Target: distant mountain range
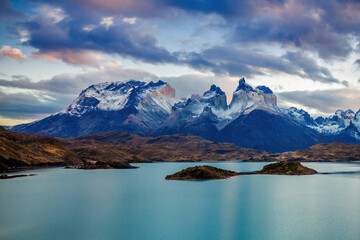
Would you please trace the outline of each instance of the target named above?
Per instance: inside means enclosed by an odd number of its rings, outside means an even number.
[[[14,131],[45,135],[64,138],[75,137],[98,132],[109,131],[126,131],[144,136],[157,136],[181,133],[196,135],[211,141],[235,143],[239,146],[274,152],[280,152],[304,149],[317,143],[332,142],[339,142],[356,143],[360,142],[360,109],[356,114],[350,110],[345,111],[339,110],[333,115],[325,118],[321,117],[314,119],[305,110],[293,108],[286,109],[277,107],[277,97],[267,86],[252,87],[242,78],[233,94],[231,104],[227,104],[226,95],[220,88],[214,85],[201,96],[193,96],[188,99],[180,99],[176,97],[174,89],[167,83],[161,81],[148,83],[132,80],[125,82],[110,82],[93,85],[82,91],[70,106],[60,112],[35,122],[19,125],[9,128]]]

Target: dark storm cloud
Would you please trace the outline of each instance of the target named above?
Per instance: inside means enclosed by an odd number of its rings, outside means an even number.
[[[327,23],[318,23],[305,19],[294,19],[294,23],[287,20],[271,20],[263,19],[263,20],[255,23],[247,22],[239,23],[233,36],[233,40],[241,43],[268,42],[279,43],[286,47],[287,46],[292,46],[300,49],[317,51],[320,57],[325,58],[340,56],[340,57],[347,56],[352,50],[350,43],[347,36],[340,33],[333,32],[327,28]]]
[[[155,81],[159,79],[157,76],[140,69],[127,68],[115,63],[111,63],[106,66],[86,73],[76,74],[59,74],[50,79],[36,82],[31,81],[28,77],[21,75],[13,75],[11,80],[0,79],[0,85],[4,90],[0,92],[0,116],[8,118],[31,119],[41,118],[48,114],[52,114],[61,110],[68,106],[80,93],[84,89],[95,83],[114,81],[124,81],[132,79],[143,81]],[[17,89],[17,93],[8,93],[7,88],[12,89]]]
[[[11,2],[7,0],[3,0],[1,1],[0,2],[0,21],[3,21],[18,17],[23,16],[23,14],[14,8],[13,7]]]
[[[100,25],[89,31],[82,29],[86,26],[81,22],[71,19],[72,20],[65,19],[58,22],[50,22],[55,20],[47,16],[40,16],[23,24],[23,26],[29,33],[29,40],[24,43],[38,49],[40,51],[34,55],[40,58],[58,58],[76,66],[76,61],[70,62],[75,59],[80,59],[84,62],[84,58],[75,55],[88,54],[88,51],[98,51],[104,53],[121,55],[126,57],[130,57],[147,62],[156,63],[161,63],[174,62],[176,59],[165,49],[158,46],[155,38],[138,27],[131,24],[122,23],[112,26]]]
[[[348,35],[354,35],[359,36],[360,30],[360,1],[325,0],[315,1],[308,0],[304,1],[284,0],[228,0],[222,1],[212,0],[208,1],[198,0],[160,0],[146,1],[144,0],[136,1],[136,4],[131,1],[99,0],[77,0],[75,4],[84,2],[97,9],[102,9],[106,14],[115,10],[123,14],[136,14],[142,16],[148,16],[149,12],[166,13],[173,9],[179,9],[185,12],[194,13],[198,12],[204,14],[215,13],[220,15],[226,19],[228,23],[236,26],[232,41],[245,42],[276,42],[281,44],[290,45],[300,48],[318,52],[321,57],[326,58],[341,56],[345,56],[350,53],[352,49]],[[66,1],[61,4],[68,9],[74,7],[74,1]]]
[[[74,98],[84,89],[93,84],[102,82],[119,81],[126,81],[132,79],[143,81],[158,80],[158,77],[143,70],[131,68],[126,68],[118,64],[109,64],[99,69],[85,73],[77,74],[60,74],[56,75],[50,79],[43,80],[35,82],[30,80],[28,77],[21,75],[13,75],[11,80],[0,79],[0,86],[30,90],[35,90],[42,91],[51,96],[55,93],[70,95]]]
[[[39,50],[32,56],[49,60],[61,60],[70,64],[97,66],[100,60],[93,56],[99,53],[113,54],[155,64],[169,63],[178,64],[185,64],[199,70],[207,69],[217,73],[222,73],[239,76],[246,75],[262,74],[262,68],[293,74],[326,83],[341,83],[332,76],[328,69],[320,67],[315,62],[299,52],[311,52],[325,59],[330,59],[336,57],[344,57],[353,51],[351,40],[360,35],[360,1],[349,1],[331,0],[323,1],[269,0],[218,1],[186,0],[182,1],[168,0],[126,0],[122,1],[110,0],[65,0],[61,1],[49,0],[32,0],[32,2],[43,3],[63,10],[64,17],[59,20],[54,21],[53,16],[46,11],[30,18],[21,26],[29,32],[29,40],[24,43]],[[127,16],[148,19],[162,19],[172,23],[176,26],[179,16],[186,16],[200,19],[214,13],[222,17],[225,22],[227,32],[224,36],[225,43],[218,43],[207,49],[199,51],[179,52],[174,53],[162,46],[157,41],[156,34],[148,28],[151,24],[128,24],[121,21],[122,17]],[[292,47],[296,53],[285,54],[283,60],[279,57],[254,52],[247,46],[255,46],[268,43],[276,44],[285,48]],[[99,24],[103,18],[113,16],[114,24],[104,25]],[[181,11],[181,15],[173,14]],[[90,26],[91,30],[83,30]]]
[[[15,75],[11,76],[11,80],[0,79],[0,86],[5,87],[42,91],[49,95],[52,95],[58,93],[67,95],[71,95],[71,97],[75,97],[84,89],[90,86],[90,85],[102,82],[121,81],[126,81],[132,79],[143,81],[155,81],[159,79],[157,76],[143,70],[134,68],[126,68],[119,64],[111,63],[101,68],[86,73],[72,74],[60,74],[56,75],[50,79],[43,80],[35,82],[30,80],[27,76],[19,75]]]
[[[359,36],[360,30],[360,1],[340,1],[336,0],[318,1],[286,1],[274,3],[263,0],[254,0],[252,6],[252,14],[246,19],[241,18],[236,24],[236,30],[233,35],[233,40],[241,42],[272,42],[279,43],[286,46],[288,45],[311,51],[317,51],[320,57],[324,58],[339,57],[343,57],[348,55],[353,50],[350,41],[349,35]]]
[[[182,54],[178,54],[178,56],[183,62],[196,69],[208,69],[215,73],[222,74],[228,74],[232,76],[248,76],[259,74],[263,74],[263,69],[271,70],[299,76],[303,78],[308,78],[314,81],[326,83],[339,83],[346,85],[345,81],[342,82],[335,78],[327,68],[319,66],[315,60],[299,52],[289,52],[282,56],[267,55],[263,53],[247,50],[241,50],[225,47],[213,47],[201,53]]]
[[[317,110],[326,113],[333,113],[339,109],[345,109],[350,108],[356,112],[359,108],[360,104],[360,100],[358,97],[360,94],[360,90],[352,88],[344,88],[342,89],[327,90],[307,91],[301,91],[283,92],[278,94],[280,101],[286,101],[306,106]]]
[[[296,66],[300,69],[305,73],[304,75],[300,74],[300,76],[302,76],[314,80],[312,81],[317,81],[327,83],[340,83],[340,81],[332,76],[331,72],[327,68],[319,66],[314,59],[308,58],[310,57],[305,56],[299,52],[288,52],[284,57],[284,58],[289,60],[292,64]],[[344,84],[346,84],[345,81]]]
[[[354,63],[357,67],[359,70],[360,68],[360,59],[357,59]]]

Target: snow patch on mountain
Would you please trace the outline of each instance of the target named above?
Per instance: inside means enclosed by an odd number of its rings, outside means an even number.
[[[281,108],[280,109],[281,112],[287,116],[291,118],[302,125],[310,127],[317,126],[317,124],[313,118],[311,117],[309,113],[302,109],[298,109],[294,107],[290,107],[289,109]]]
[[[226,95],[218,86],[212,85],[209,90],[205,92],[202,96],[194,95],[185,101],[175,104],[170,117],[154,131],[157,132],[166,131],[173,132],[184,130],[189,130],[191,125],[192,132],[194,131],[192,127],[198,124],[204,131],[202,136],[206,136],[206,130],[215,129],[220,130],[232,121],[242,114],[248,114],[255,109],[264,110],[273,114],[280,114],[280,110],[277,106],[276,97],[269,88],[262,86],[254,88],[246,83],[244,78],[239,80],[239,84],[234,94],[231,104],[228,107],[226,99]]]
[[[339,134],[349,127],[354,120],[355,116],[354,112],[350,109],[345,111],[341,110],[337,110],[334,114],[324,118],[320,116],[314,120],[306,111],[302,109],[298,109],[294,107],[287,109],[281,108],[281,112],[299,123],[303,125],[311,128],[322,134],[327,135],[335,135]]]
[[[162,111],[170,113],[173,105],[181,100],[175,97],[175,90],[167,83],[160,81],[156,83],[152,82],[148,83],[132,80],[125,82],[107,82],[93,85],[82,91],[78,98],[77,97],[70,106],[59,113],[80,117],[87,112],[92,111],[118,111],[127,107],[134,107],[140,111],[156,111],[158,107]]]
[[[229,110],[228,114],[231,118],[235,118],[241,114],[248,114],[254,110],[257,109],[277,114],[281,113],[281,112],[277,105],[277,98],[269,88],[264,86],[259,86],[255,88],[255,89],[246,83],[244,78],[239,80],[239,85],[236,90],[233,94],[233,98],[229,106]]]
[[[349,134],[358,140],[360,140],[360,108],[357,113],[355,115],[352,121],[351,120],[351,124],[353,127],[353,131]]]
[[[318,124],[315,126],[313,126],[313,129],[317,130],[317,131],[326,135],[333,135],[338,134],[346,129],[350,125],[352,120],[354,119],[355,115],[353,111],[349,109],[345,111],[341,110],[337,110],[334,115],[325,118],[321,117],[316,118],[315,121]]]

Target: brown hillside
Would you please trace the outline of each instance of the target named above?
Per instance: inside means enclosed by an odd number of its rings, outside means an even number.
[[[73,164],[81,164],[82,162],[74,153],[66,148],[59,140],[50,137],[38,135],[33,135],[8,131],[1,127],[0,128],[0,171],[6,170],[9,168],[16,168],[30,166],[47,166]]]

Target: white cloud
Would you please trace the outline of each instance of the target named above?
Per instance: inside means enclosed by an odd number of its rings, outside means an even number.
[[[110,29],[108,28],[114,24],[114,17],[104,17],[100,22],[101,25],[105,25],[106,29]]]
[[[87,25],[83,27],[82,30],[87,31],[87,32],[91,31],[96,27],[93,25]]]
[[[61,21],[65,18],[67,17],[63,9],[47,5],[44,5],[37,9],[38,12],[49,20],[53,24],[55,24]]]
[[[124,22],[130,24],[135,24],[137,20],[137,18],[133,17],[131,18],[125,17],[121,20]]]
[[[25,42],[29,40],[30,38],[30,33],[26,30],[21,30],[18,32],[20,36],[20,40],[21,42]]]

